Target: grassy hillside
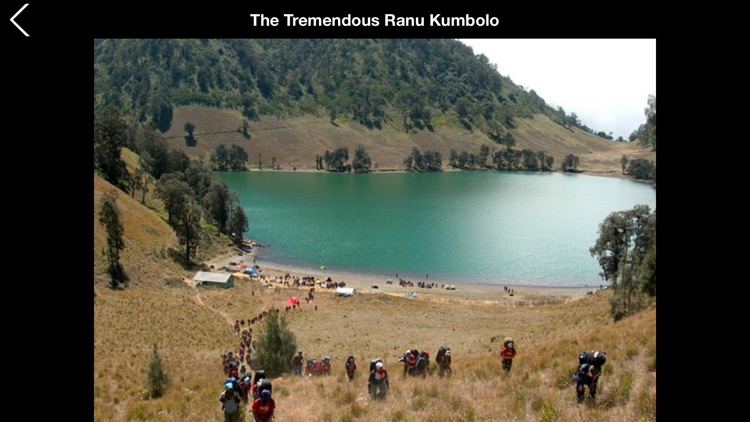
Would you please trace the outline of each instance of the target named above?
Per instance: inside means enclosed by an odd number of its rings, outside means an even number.
[[[452,301],[421,294],[419,300],[384,294],[360,294],[352,298],[338,298],[327,292],[318,292],[315,301],[285,315],[306,358],[332,356],[332,376],[320,378],[285,377],[275,380],[276,420],[313,421],[454,421],[475,420],[569,421],[656,420],[656,307],[614,324],[608,316],[608,290],[575,300],[563,302],[538,298],[533,301],[493,297],[483,302]],[[290,295],[302,296],[302,292],[281,287],[262,288],[257,282],[243,282],[234,289],[220,290],[153,284],[116,292],[97,285],[94,303],[94,421],[217,421],[222,419],[218,398],[224,377],[219,359],[224,350],[237,349],[238,337],[232,333],[231,322],[283,304]],[[444,380],[431,373],[426,379],[405,378],[397,359],[405,348],[427,349],[433,354],[442,343],[452,347],[454,375]],[[576,406],[572,376],[580,350],[597,349],[608,351],[597,402]],[[165,397],[153,400],[144,399],[147,364],[154,342],[158,347],[172,381]],[[366,393],[366,364],[373,357],[383,358],[391,377],[391,393],[385,402],[371,402]],[[502,373],[499,362],[500,339],[509,335],[515,338],[519,353],[509,374]],[[350,352],[359,360],[359,371],[351,384],[346,380],[342,363]]]
[[[416,145],[422,150],[434,150],[442,153],[446,169],[450,150],[478,153],[481,145],[485,144],[496,150],[506,148],[491,141],[479,131],[470,132],[462,127],[445,126],[434,132],[422,131],[411,133],[389,127],[374,132],[356,122],[338,118],[334,126],[328,119],[309,116],[281,119],[265,117],[250,125],[251,140],[245,139],[235,130],[242,125],[242,116],[238,111],[197,106],[176,107],[171,128],[165,133],[171,146],[181,149],[191,156],[209,157],[210,152],[220,144],[236,144],[242,146],[249,154],[248,168],[258,168],[258,155],[260,153],[264,169],[270,168],[272,156],[283,170],[315,169],[315,156],[342,146],[348,147],[351,158],[357,145],[363,145],[372,158],[374,167],[380,170],[403,169],[403,160]],[[564,157],[570,153],[580,157],[579,171],[621,177],[620,160],[623,155],[633,158],[646,158],[655,162],[657,154],[634,143],[618,143],[609,141],[576,128],[564,128],[544,115],[537,115],[532,119],[518,119],[515,129],[510,130],[517,142],[515,149],[543,150],[555,157],[554,168],[558,169]],[[195,123],[198,143],[193,147],[186,146],[183,127],[186,120]]]
[[[164,220],[151,210],[105,181],[101,177],[94,175],[94,277],[95,283],[106,283],[108,279],[106,273],[107,264],[104,249],[106,245],[106,232],[99,222],[99,207],[101,196],[107,193],[112,193],[116,199],[124,229],[125,248],[122,252],[121,260],[125,270],[132,282],[163,279],[180,273],[180,267],[172,262],[169,256],[169,250],[178,247],[178,243],[173,231]]]

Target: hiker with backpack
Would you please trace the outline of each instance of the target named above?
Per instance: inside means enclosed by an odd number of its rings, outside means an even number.
[[[268,422],[272,420],[276,405],[274,400],[271,397],[271,390],[262,390],[259,398],[255,399],[251,407],[255,422]]]
[[[239,371],[237,363],[238,362],[232,361],[229,365],[227,372],[227,376],[238,378],[239,376]]]
[[[417,376],[418,375],[424,377],[427,375],[429,368],[429,352],[426,350],[422,350],[421,352],[417,351],[417,357],[415,365],[413,371],[413,375]],[[417,350],[413,350],[412,353],[415,351]]]
[[[224,413],[224,418],[225,422],[238,422],[240,419],[240,414],[239,405],[241,401],[241,396],[236,392],[233,384],[230,382],[224,385],[225,391],[221,393],[219,400],[222,404],[222,409]]]
[[[371,398],[376,399],[384,399],[388,393],[389,385],[388,374],[383,365],[382,361],[378,359],[371,362],[371,369],[368,381],[368,391]]]
[[[295,375],[299,375],[301,378],[303,375],[302,370],[304,359],[302,353],[302,351],[299,351],[297,355],[294,356],[292,361],[293,373]]]
[[[248,401],[249,398],[252,394],[252,375],[249,371],[240,375],[240,377],[238,381],[238,385],[240,389],[239,393],[244,401]]]
[[[585,395],[585,389],[587,385],[589,389],[589,396],[593,402],[595,399],[597,388],[598,380],[601,374],[601,367],[606,361],[606,353],[599,351],[589,351],[579,353],[579,365],[573,377],[576,381],[576,396],[578,405],[583,403]]]
[[[452,376],[451,361],[452,361],[450,348],[446,346],[441,346],[438,350],[436,357],[436,361],[438,365],[438,374],[441,378],[445,374]]]
[[[345,363],[345,367],[347,376],[350,382],[351,380],[352,382],[356,369],[356,364],[355,359],[353,355],[349,355]]]
[[[501,348],[501,352],[500,352],[502,360],[501,363],[503,371],[509,372],[511,368],[513,360],[517,353],[513,339],[510,337],[506,337]]]
[[[251,389],[254,399],[259,398],[261,393],[265,390],[272,391],[272,380],[265,378],[265,370],[259,370],[255,372],[253,381],[253,385]]]
[[[418,351],[415,349],[407,349],[401,358],[399,358],[398,362],[404,362],[404,375],[413,375],[416,366]]]

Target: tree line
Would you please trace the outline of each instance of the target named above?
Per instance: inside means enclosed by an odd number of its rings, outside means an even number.
[[[223,171],[243,171],[247,170],[245,164],[248,159],[248,155],[244,148],[233,143],[228,149],[225,144],[220,144],[216,149],[211,152],[210,159],[214,170]]]
[[[316,170],[325,170],[331,172],[343,172],[368,173],[372,171],[372,161],[369,155],[363,146],[357,146],[351,163],[348,163],[349,157],[349,152],[347,147],[341,147],[337,148],[333,151],[326,150],[322,155],[316,155]]]
[[[520,171],[552,171],[552,166],[554,162],[554,157],[543,151],[533,151],[529,149],[515,150],[509,146],[504,149],[492,152],[488,145],[482,145],[477,154],[464,151],[458,153],[455,149],[451,149],[449,160],[449,165],[453,168],[465,170],[488,169],[497,170]],[[491,155],[492,159],[491,165],[488,161]]]
[[[453,168],[464,170],[471,170],[484,169],[518,171],[551,171],[555,158],[543,151],[519,150],[514,150],[509,146],[504,150],[491,153],[490,146],[482,145],[477,155],[466,151],[459,153],[452,148],[449,159],[449,165]],[[372,171],[372,160],[364,147],[358,145],[351,163],[349,163],[349,152],[347,147],[339,147],[332,151],[326,150],[323,155],[316,155],[315,161],[317,170],[325,170],[331,172],[344,172],[367,173]],[[429,172],[442,171],[443,158],[440,152],[429,150],[422,152],[419,147],[414,146],[410,154],[403,159],[404,169],[411,172]],[[560,170],[568,172],[576,172],[580,158],[570,153],[563,161]],[[510,140],[506,140],[507,145],[515,145],[511,135]],[[492,164],[487,162],[492,154]]]

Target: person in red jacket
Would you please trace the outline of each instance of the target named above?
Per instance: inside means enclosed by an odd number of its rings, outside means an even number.
[[[262,390],[259,398],[255,399],[252,405],[252,410],[255,422],[267,422],[271,421],[276,407],[275,402],[271,397],[271,391],[267,390]]]
[[[513,339],[507,336],[504,340],[503,345],[501,349],[502,368],[505,372],[509,372],[511,368],[513,360],[517,353]]]

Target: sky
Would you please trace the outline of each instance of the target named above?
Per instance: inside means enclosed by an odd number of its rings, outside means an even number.
[[[612,133],[614,139],[621,135],[626,141],[630,134],[646,121],[644,110],[648,105],[648,95],[656,95],[656,39],[460,39],[461,42],[471,47],[476,55],[483,54],[496,65],[499,73],[510,78],[517,85],[521,85],[528,90],[533,89],[549,105],[562,107],[568,115],[575,113],[581,122],[596,132]]]

